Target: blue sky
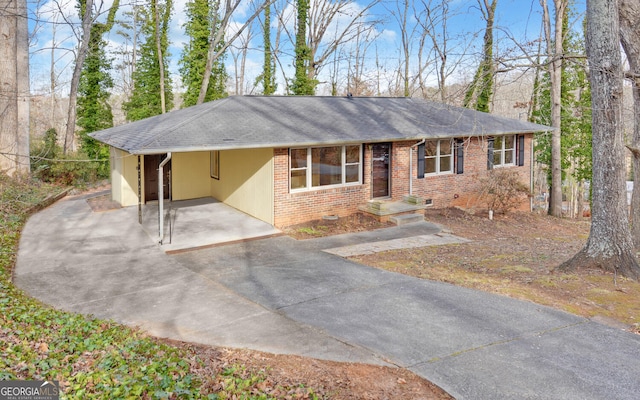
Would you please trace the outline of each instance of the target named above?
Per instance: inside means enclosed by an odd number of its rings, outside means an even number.
[[[55,73],[58,77],[60,96],[64,95],[73,65],[73,49],[77,40],[62,17],[64,13],[73,24],[79,23],[75,8],[76,0],[29,0],[33,19],[31,25],[32,31],[31,66],[32,90],[45,93],[50,84],[51,56],[55,61]],[[514,45],[506,36],[512,36],[521,43],[532,41],[540,36],[541,9],[539,0],[498,0],[496,15],[496,31],[498,51],[506,51]],[[386,0],[371,9],[368,20],[382,20],[375,28],[377,39],[369,46],[366,58],[366,74],[379,74],[383,69],[388,81],[399,65],[400,31],[391,11],[396,8],[396,3]],[[465,64],[460,66],[453,79],[464,79],[473,69],[480,52],[484,23],[479,12],[477,0],[452,0],[449,7],[456,13],[448,22],[451,34],[458,36],[458,41],[451,41],[453,57],[464,52],[466,56]],[[174,12],[172,20],[171,39],[172,45],[170,49],[172,56],[171,71],[174,81],[178,81],[177,61],[185,41],[182,26],[185,22],[184,9],[185,0],[174,0]],[[247,72],[248,87],[259,73],[262,64],[261,33],[257,26],[253,28],[255,37],[249,41],[251,50],[247,58]],[[280,62],[287,76],[291,77],[291,44],[286,44]],[[236,16],[236,23],[241,24],[250,12],[249,0]],[[113,31],[107,38],[111,44],[110,48],[115,49],[122,44],[122,38]],[[225,61],[230,75],[235,75],[233,58],[230,54]],[[365,6],[366,2],[359,0],[353,2],[349,9],[358,10]],[[576,0],[577,10],[584,10],[585,0]],[[328,69],[326,65],[322,72],[321,81],[328,80]],[[411,62],[414,73],[419,66],[414,55]],[[130,0],[122,0],[121,11],[129,4]],[[319,93],[327,90],[327,85],[319,85]],[[280,89],[284,87],[282,74],[279,73]],[[104,0],[103,7],[108,8],[112,0]],[[40,22],[37,26],[34,22],[36,14]],[[415,37],[411,42],[414,47],[418,43]],[[553,9],[553,1],[549,0],[549,7]],[[284,4],[281,0],[277,4]]]

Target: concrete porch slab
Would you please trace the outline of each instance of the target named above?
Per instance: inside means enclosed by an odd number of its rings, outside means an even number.
[[[212,198],[196,199],[170,202],[165,199],[164,208],[164,236],[161,247],[164,252],[169,254],[184,251],[243,241],[282,235],[282,232],[270,224],[260,220]],[[158,202],[143,205],[143,229],[155,242],[159,244]]]

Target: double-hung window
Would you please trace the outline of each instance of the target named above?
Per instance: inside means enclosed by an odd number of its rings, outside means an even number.
[[[511,166],[516,164],[516,135],[509,135],[507,136],[497,136],[493,138],[492,157],[492,167]]]
[[[425,142],[425,174],[442,174],[453,173],[453,164],[454,166],[453,157],[453,142],[451,139],[430,141]]]
[[[290,191],[301,191],[319,188],[343,186],[358,184],[362,183],[362,145],[347,145],[343,146],[311,147],[307,148],[294,148],[290,150]]]

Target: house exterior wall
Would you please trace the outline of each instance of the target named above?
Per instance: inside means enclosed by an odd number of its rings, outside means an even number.
[[[326,215],[346,216],[357,211],[359,205],[370,199],[371,193],[370,189],[371,175],[371,152],[368,146],[364,146],[364,159],[363,184],[357,185],[306,191],[302,192],[290,193],[289,188],[289,149],[283,148],[275,149],[273,153],[274,167],[274,225],[278,227],[284,227],[307,221],[321,218]]]
[[[137,156],[128,153],[111,147],[110,152],[111,178],[112,192],[112,200],[116,201],[124,207],[138,204],[137,185],[138,187],[137,164]]]
[[[211,196],[210,183],[210,152],[190,152],[188,153],[173,153],[171,163],[172,200],[182,200],[209,197]]]
[[[289,149],[285,148],[274,149],[274,213],[275,217],[274,226],[279,227],[284,227],[311,220],[318,219],[328,215],[346,216],[357,211],[359,205],[367,202],[371,195],[371,148],[365,145],[363,152],[363,184],[357,185],[290,193],[289,186]]]
[[[391,186],[390,201],[398,201],[410,194],[430,200],[433,207],[440,208],[455,206],[466,208],[484,207],[479,198],[481,190],[481,179],[487,176],[487,138],[474,137],[465,139],[464,150],[464,170],[462,174],[427,175],[423,178],[418,178],[418,160],[417,141],[393,142],[391,152]],[[363,148],[363,184],[291,193],[289,189],[289,148],[279,148],[274,150],[274,226],[285,227],[331,215],[344,216],[357,212],[359,207],[371,200],[372,162],[371,145],[365,144]],[[524,158],[524,166],[515,166],[495,167],[515,169],[520,177],[522,182],[530,187],[531,181],[531,160],[533,134],[525,135]],[[520,209],[529,210],[530,204],[528,199],[523,199]]]
[[[235,208],[278,227],[284,227],[331,215],[344,216],[357,212],[360,207],[372,199],[372,145],[363,143],[362,168],[362,184],[303,191],[291,193],[289,186],[289,148],[229,150],[219,152],[219,179],[210,178],[210,152],[174,153],[172,161],[172,181],[173,199],[179,200],[211,196]],[[486,207],[479,199],[482,178],[487,177],[487,138],[473,137],[464,139],[464,172],[460,174],[452,173],[437,175],[426,174],[424,178],[418,178],[418,158],[417,141],[392,142],[391,152],[390,187],[390,200],[398,201],[410,194],[429,200],[431,205],[436,208],[456,206],[467,208],[481,208]],[[124,206],[137,205],[137,157],[116,149],[111,149],[112,198]],[[533,134],[525,135],[524,166],[506,166],[501,168],[513,169],[527,186],[531,186],[531,167]],[[520,209],[529,211],[530,203],[526,198],[522,203]]]
[[[221,151],[219,163],[219,179],[210,178],[210,195],[215,198],[239,210],[274,225],[274,177],[273,149],[266,149],[249,149]]]
[[[414,148],[412,173],[413,181],[413,194],[420,197],[431,200],[434,208],[443,208],[455,206],[466,208],[482,208],[486,207],[480,198],[482,187],[481,180],[488,175],[487,160],[487,138],[473,137],[464,139],[464,172],[460,174],[425,175],[422,179],[417,179],[417,152]],[[524,166],[515,166],[494,167],[511,169],[517,172],[522,183],[531,186],[531,163],[533,134],[525,135],[524,156]],[[519,209],[524,210],[530,210],[530,199],[523,199]]]

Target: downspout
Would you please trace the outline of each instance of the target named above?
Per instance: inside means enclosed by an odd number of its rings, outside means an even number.
[[[425,143],[427,139],[422,139],[421,141],[410,146],[410,155],[409,160],[410,158],[409,167],[409,195],[412,196],[413,194],[413,178],[412,174],[413,168],[412,156],[413,152],[413,148]]]
[[[162,245],[164,236],[164,184],[163,180],[164,176],[163,171],[164,166],[170,161],[172,157],[172,153],[168,152],[166,157],[160,164],[158,170],[158,194],[159,202],[158,200],[159,208],[159,214],[158,218],[159,222],[159,244]]]

